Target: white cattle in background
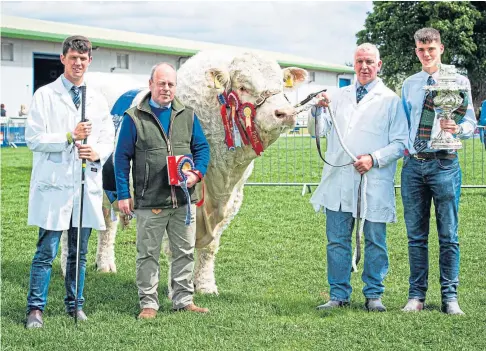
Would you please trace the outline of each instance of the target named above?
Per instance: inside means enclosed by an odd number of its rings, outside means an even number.
[[[221,106],[217,97],[224,92],[235,92],[242,104],[249,103],[256,107],[254,123],[265,151],[281,134],[295,125],[296,111],[284,95],[284,90],[289,91],[307,79],[307,72],[299,68],[289,68],[281,69],[276,61],[252,52],[234,52],[215,50],[201,51],[183,64],[177,74],[177,89],[176,96],[185,104],[194,108],[210,145],[210,161],[204,181],[204,204],[197,208],[196,251],[196,263],[194,275],[195,290],[204,293],[218,293],[214,272],[215,255],[218,251],[221,235],[239,210],[243,200],[243,186],[253,170],[253,161],[257,156],[251,144],[237,147],[231,152],[225,143],[225,130],[221,114]],[[115,271],[114,252],[114,241],[117,227],[111,221],[111,217],[105,207],[105,218],[108,230],[99,233],[97,261],[98,270]],[[105,94],[111,106],[124,91],[136,88],[140,85],[126,85],[128,78],[118,80],[119,76],[106,74],[97,76],[88,74],[87,78],[88,90],[91,83]],[[196,189],[198,196],[202,196],[202,183],[198,183]],[[170,253],[166,244],[164,250],[170,260]],[[134,104],[143,93],[143,92],[135,97]]]

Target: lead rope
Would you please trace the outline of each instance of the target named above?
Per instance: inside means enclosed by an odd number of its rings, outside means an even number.
[[[367,199],[366,195],[367,183],[367,177],[364,173],[361,177],[358,190],[357,209],[356,243],[355,249],[353,254],[352,269],[353,272],[358,272],[357,265],[359,263],[361,256],[361,238],[363,234],[366,212],[367,214]],[[316,115],[315,117],[316,143],[319,155],[325,163],[333,167],[341,167],[352,164],[358,160],[349,150],[345,144],[344,144],[342,136],[337,126],[332,110],[329,105],[328,109],[331,119],[340,143],[345,152],[352,158],[354,162],[342,165],[333,165],[327,162],[322,155],[320,147],[319,128],[318,119]],[[361,210],[361,200],[362,188],[365,195],[363,199],[363,219],[360,218]]]

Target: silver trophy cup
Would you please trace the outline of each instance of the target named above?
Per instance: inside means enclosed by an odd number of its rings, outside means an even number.
[[[437,85],[431,86],[425,86],[424,89],[429,93],[436,90],[437,94],[433,100],[436,119],[443,119],[450,120],[453,112],[459,108],[463,102],[463,97],[461,97],[461,93],[466,93],[468,89],[456,83],[456,79],[457,71],[454,65],[447,65],[441,64],[439,70],[439,77]],[[445,150],[457,150],[462,148],[462,144],[460,140],[450,133],[442,130],[432,139],[431,146],[432,149]]]

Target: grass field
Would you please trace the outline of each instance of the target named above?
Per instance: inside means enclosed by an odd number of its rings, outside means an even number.
[[[41,330],[24,330],[25,310],[30,265],[35,249],[37,228],[26,226],[28,193],[32,155],[26,148],[2,149],[1,254],[1,350],[326,350],[486,350],[486,281],[484,273],[486,238],[486,189],[463,189],[460,215],[461,267],[459,297],[466,316],[457,317],[440,314],[437,237],[434,225],[431,232],[428,310],[418,314],[405,314],[399,311],[406,301],[408,272],[407,242],[400,196],[397,191],[398,223],[387,226],[390,264],[384,297],[388,312],[380,314],[366,312],[363,308],[362,284],[359,273],[352,276],[353,293],[351,307],[329,313],[316,311],[314,307],[327,299],[324,216],[314,213],[309,203],[310,194],[302,196],[296,187],[245,187],[245,201],[240,212],[225,232],[221,242],[221,250],[217,257],[216,274],[220,296],[195,296],[196,303],[211,309],[210,314],[171,313],[171,303],[165,298],[167,265],[162,259],[160,292],[161,310],[154,321],[139,321],[135,318],[139,311],[135,275],[135,227],[119,233],[116,242],[118,274],[102,274],[95,271],[96,233],[91,236],[85,297],[89,321],[75,328],[73,321],[65,315],[63,303],[64,289],[58,257],[54,264],[45,319],[45,328]],[[293,170],[301,169],[303,156]],[[316,169],[317,181],[321,170]]]

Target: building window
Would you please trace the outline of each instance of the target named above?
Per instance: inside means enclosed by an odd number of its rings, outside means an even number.
[[[4,61],[13,61],[13,43],[2,43],[1,46],[1,60]]]
[[[129,55],[127,54],[117,54],[117,68],[124,69],[128,69],[129,67]]]
[[[315,82],[315,73],[317,73],[313,71],[309,71],[308,74],[308,81],[311,82]]]

